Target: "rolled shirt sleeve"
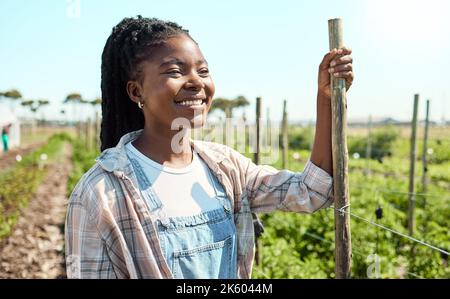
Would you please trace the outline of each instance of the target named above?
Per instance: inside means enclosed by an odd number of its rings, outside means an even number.
[[[328,200],[330,206],[333,201],[333,178],[324,170],[317,166],[309,160],[308,161],[305,166],[303,173],[304,182],[307,187],[311,190],[316,192],[322,196],[326,198],[327,202]]]
[[[247,184],[246,191],[250,203],[250,207],[253,212],[270,212],[277,209],[280,210],[301,213],[312,213],[322,208],[330,206],[333,202],[332,189],[333,182],[332,178],[327,172],[315,165],[308,159],[303,172],[293,172],[289,170],[278,170],[273,167],[266,165],[256,165],[249,159],[247,167]]]

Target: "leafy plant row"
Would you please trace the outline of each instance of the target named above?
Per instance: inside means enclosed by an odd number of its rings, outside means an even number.
[[[21,161],[14,167],[5,172],[0,175],[0,239],[9,236],[19,217],[21,209],[25,208],[35,193],[37,188],[42,182],[48,169],[48,164],[59,157],[62,153],[63,146],[64,142],[70,140],[70,136],[64,133],[60,133],[54,135],[49,138],[47,143],[35,151],[23,157]]]

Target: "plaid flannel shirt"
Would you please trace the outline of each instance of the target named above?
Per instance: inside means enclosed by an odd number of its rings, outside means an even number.
[[[69,200],[65,229],[65,243],[67,274],[68,278],[172,278],[172,274],[163,254],[155,227],[156,215],[150,213],[138,188],[137,177],[127,157],[124,145],[138,137],[143,130],[137,130],[124,135],[116,146],[103,151],[92,168],[83,175],[73,190]],[[190,139],[191,145],[221,182],[233,205],[238,244],[238,278],[250,278],[255,251],[254,228],[251,213],[270,212],[276,210],[304,213],[309,213],[332,205],[332,177],[308,160],[303,172],[294,172],[287,170],[278,170],[268,165],[256,165],[248,158],[227,146],[216,143]]]

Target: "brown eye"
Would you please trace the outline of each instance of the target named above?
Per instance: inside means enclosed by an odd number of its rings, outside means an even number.
[[[178,69],[172,69],[164,73],[172,77],[179,77],[183,75],[181,71]]]
[[[182,74],[180,70],[176,69],[172,69],[174,70],[170,70],[166,73],[169,74]]]
[[[205,68],[203,70],[202,68],[199,72],[199,74],[203,75],[204,76],[208,76],[209,74],[209,70]]]

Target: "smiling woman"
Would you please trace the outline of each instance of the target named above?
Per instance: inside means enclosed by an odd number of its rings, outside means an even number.
[[[102,104],[101,155],[96,159],[97,163],[83,176],[73,190],[68,207],[66,226],[66,261],[68,278],[250,278],[255,250],[253,218],[251,213],[268,212],[278,210],[302,213],[311,213],[332,204],[331,131],[330,76],[346,79],[347,89],[352,85],[353,75],[351,49],[335,49],[325,54],[319,69],[317,97],[317,112],[316,137],[311,157],[302,173],[276,169],[266,165],[257,165],[238,152],[224,145],[189,138],[189,129],[203,127],[215,93],[215,87],[205,58],[198,45],[185,29],[175,23],[139,17],[124,19],[116,26],[107,41],[102,56]]]

